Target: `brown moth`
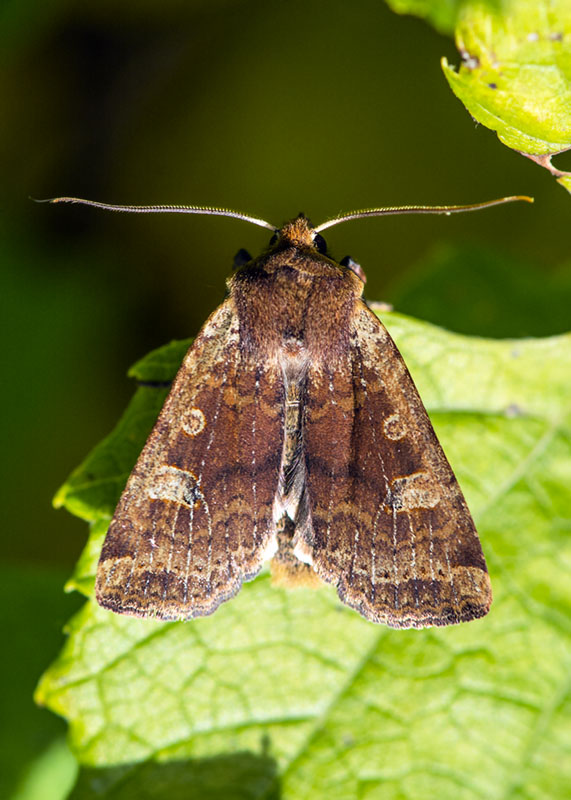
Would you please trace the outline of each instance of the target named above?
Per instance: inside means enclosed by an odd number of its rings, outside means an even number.
[[[320,231],[347,219],[393,213],[453,213],[526,198],[507,198],[473,206],[388,208],[354,212],[313,227],[302,214],[278,230],[264,221],[226,210],[176,206],[120,207],[69,198],[57,199],[119,210],[224,214],[250,221],[275,231],[268,249],[257,258],[244,257],[228,282],[228,297],[208,319],[184,359],[167,400],[126,485],[109,528],[97,569],[96,596],[99,605],[118,613],[176,621],[212,613],[258,573],[268,558],[278,582],[326,582],[335,586],[341,600],[369,620],[398,628],[440,626],[471,620],[487,614],[493,596],[480,540],[462,493],[403,360],[386,329],[362,299],[364,274],[350,258],[338,263],[330,258]]]

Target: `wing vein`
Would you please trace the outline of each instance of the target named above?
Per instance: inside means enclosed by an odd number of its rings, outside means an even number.
[[[260,369],[257,367],[256,374],[254,397],[254,404],[252,424],[252,451],[251,449],[252,458],[251,462],[252,478],[253,512],[254,516],[254,527],[253,531],[254,547],[257,547],[258,533],[258,516],[257,493],[256,468],[256,426],[259,398],[260,376]]]
[[[416,608],[419,608],[419,598],[416,563],[416,537],[410,512],[407,512],[410,536],[411,548],[411,563],[413,578],[413,588]]]
[[[335,484],[334,468],[332,465],[330,472],[330,493],[328,507],[326,534],[326,546],[329,551],[330,540],[334,494]],[[333,375],[331,371],[329,371],[329,390],[331,403],[334,408],[337,404],[335,397],[335,391],[333,383]]]

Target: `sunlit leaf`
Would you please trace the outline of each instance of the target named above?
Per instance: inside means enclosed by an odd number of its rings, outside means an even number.
[[[396,314],[382,314],[410,368],[473,511],[490,568],[495,599],[487,618],[452,628],[421,631],[396,631],[373,625],[340,604],[333,589],[289,591],[273,588],[263,573],[211,617],[168,624],[118,616],[99,608],[91,598],[69,624],[69,640],[37,688],[37,700],[69,719],[72,748],[85,768],[73,798],[141,798],[372,798],[563,798],[571,782],[571,723],[568,697],[571,584],[568,577],[571,560],[571,335],[537,340],[493,341],[456,335]],[[91,596],[97,554],[108,515],[164,395],[164,388],[141,387],[118,427],[88,458],[58,495],[60,502],[96,523],[73,584]],[[188,342],[152,353],[134,372],[148,382],[173,374]]]
[[[443,59],[443,69],[452,89],[475,119],[495,131],[504,144],[527,155],[550,171],[565,188],[569,188],[570,175],[551,165],[551,156],[571,148],[571,3],[567,0],[503,0],[499,3],[480,0],[462,5],[456,30],[456,42],[462,58],[458,72]]]
[[[452,33],[461,8],[466,0],[387,0],[387,4],[397,13],[414,15],[425,19],[433,25],[436,29],[442,33]]]

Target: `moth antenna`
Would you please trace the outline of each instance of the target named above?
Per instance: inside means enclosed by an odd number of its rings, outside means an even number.
[[[480,203],[464,205],[433,206],[411,205],[396,207],[383,207],[358,210],[339,215],[324,222],[314,228],[314,233],[319,233],[333,226],[347,221],[369,217],[403,214],[448,214],[485,209],[497,205],[519,201],[534,203],[534,198],[527,196],[509,196]]]
[[[182,205],[118,205],[72,197],[58,197],[42,200],[32,198],[35,202],[46,203],[72,203],[86,205],[105,210],[132,213],[179,213],[223,216],[242,220],[276,232],[277,228],[266,221],[231,209]]]

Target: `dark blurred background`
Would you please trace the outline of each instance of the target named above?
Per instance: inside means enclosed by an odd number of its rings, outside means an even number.
[[[454,43],[417,18],[396,16],[379,0],[294,0],[270,2],[229,0],[88,2],[12,0],[3,6],[2,139],[2,320],[8,345],[4,378],[5,425],[4,526],[4,611],[13,618],[29,612],[41,633],[28,638],[25,665],[32,683],[58,644],[57,633],[75,601],[63,598],[60,587],[86,540],[85,523],[50,508],[51,497],[70,471],[113,426],[133,391],[124,373],[134,360],[171,339],[192,336],[221,299],[234,254],[242,246],[255,253],[267,244],[268,232],[238,221],[211,217],[118,215],[79,207],[38,205],[28,199],[66,194],[119,203],[184,203],[235,207],[278,224],[302,210],[316,223],[339,212],[372,205],[468,203],[520,192],[536,196],[535,206],[518,204],[475,214],[449,217],[401,217],[353,222],[326,232],[330,248],[340,258],[349,253],[363,265],[368,277],[367,298],[392,302],[397,309],[467,333],[489,336],[548,335],[569,328],[571,273],[568,260],[569,198],[545,171],[501,145],[494,134],[475,123],[449,89],[438,63],[442,55],[459,62]]]

